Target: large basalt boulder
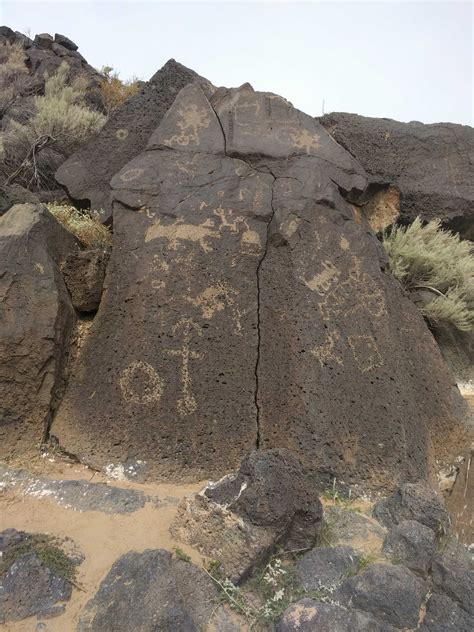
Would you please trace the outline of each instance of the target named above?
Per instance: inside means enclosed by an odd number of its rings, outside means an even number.
[[[439,218],[446,227],[459,232],[466,238],[474,240],[474,165],[472,158],[474,147],[474,128],[450,123],[424,124],[417,122],[403,123],[389,119],[373,118],[347,113],[332,113],[318,119],[332,136],[356,158],[367,172],[371,186],[369,190],[372,194],[367,209],[375,224],[376,229],[381,229],[395,221],[410,222],[419,215],[425,220]]]
[[[70,333],[75,321],[75,314],[60,271],[61,262],[78,247],[75,238],[63,228],[43,206],[26,204],[14,206],[0,218],[0,455],[29,449],[39,444],[51,419],[51,412],[55,405],[55,396],[60,383]]]
[[[190,82],[199,81],[210,93],[213,89],[211,84],[191,70],[171,59],[144,84],[140,88],[138,92],[127,100],[118,111],[112,114],[100,133],[84,145],[61,165],[56,174],[56,179],[68,192],[73,199],[87,201],[91,207],[100,213],[104,222],[111,221],[111,193],[110,180],[126,164],[145,149],[148,139],[172,104],[180,90]]]
[[[468,437],[467,408],[419,312],[391,276],[383,249],[358,210],[345,199],[356,200],[366,185],[362,168],[318,123],[275,95],[255,92],[248,84],[236,90],[217,90],[210,101],[197,83],[186,85],[151,137],[148,147],[112,178],[114,201],[114,245],[101,306],[79,358],[53,429],[64,448],[99,468],[134,458],[148,463],[148,477],[196,478],[223,475],[253,449],[290,448],[323,484],[335,478],[379,488],[394,488],[400,481],[427,478],[438,465],[459,455]]]
[[[98,591],[82,610],[76,632],[178,632],[198,632],[207,627],[225,632],[236,632],[241,629],[238,618],[235,626],[218,602],[219,595],[213,580],[201,569],[186,561],[172,559],[170,554],[165,550],[157,549],[139,553],[132,551],[119,558],[101,583]]]

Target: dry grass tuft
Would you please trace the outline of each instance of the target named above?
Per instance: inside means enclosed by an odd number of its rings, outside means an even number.
[[[81,211],[70,205],[51,203],[46,206],[54,217],[87,248],[111,246],[112,242],[112,235],[110,229],[101,223],[98,213],[93,211]]]

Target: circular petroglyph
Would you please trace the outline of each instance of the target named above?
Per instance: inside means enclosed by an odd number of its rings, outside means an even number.
[[[124,140],[128,137],[129,133],[130,132],[126,129],[122,128],[116,131],[116,138],[120,140]]]
[[[120,177],[121,180],[127,182],[133,180],[137,178],[143,174],[144,170],[139,168],[133,168],[135,169],[130,169],[124,172]]]
[[[133,361],[127,368],[123,370],[119,379],[119,383],[123,398],[128,403],[147,405],[158,403],[163,395],[164,383],[154,368],[148,363],[141,361]]]

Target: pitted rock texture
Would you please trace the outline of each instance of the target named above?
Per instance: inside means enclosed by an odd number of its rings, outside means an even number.
[[[144,550],[142,554],[132,551],[118,559],[100,585],[98,592],[83,608],[76,632],[175,632],[198,632],[209,625],[211,629],[221,630],[225,632],[236,632],[241,629],[238,623],[234,626],[222,606],[218,605],[218,591],[212,579],[201,569],[189,563],[171,558],[170,553],[164,550]]]
[[[453,488],[446,502],[452,521],[452,527],[460,540],[467,545],[474,545],[474,447],[467,451],[459,468]]]
[[[358,209],[344,199],[357,200],[366,185],[363,169],[314,119],[299,112],[277,95],[256,92],[247,84],[238,89],[216,91],[210,100],[196,83],[184,88],[150,139],[147,149],[130,161],[112,179],[114,203],[114,246],[100,308],[76,365],[53,429],[65,449],[98,468],[133,458],[148,462],[148,477],[190,478],[224,475],[254,448],[289,448],[324,484],[335,477],[379,487],[394,488],[401,481],[429,477],[435,461],[451,460],[467,439],[467,405],[462,399],[420,314],[390,275],[383,250]]]
[[[120,109],[111,116],[100,133],[83,146],[67,160],[61,166],[56,173],[56,179],[68,192],[73,199],[87,202],[91,207],[99,212],[104,222],[110,221],[112,216],[110,179],[125,165],[144,150],[151,134],[156,128],[182,88],[191,82],[199,81],[209,93],[213,90],[212,85],[193,71],[171,59],[144,84],[140,87],[139,91],[125,102]]]
[[[385,216],[385,225],[393,223],[394,217],[393,209],[398,208],[400,222],[411,222],[419,215],[425,220],[439,218],[445,226],[462,234],[466,238],[474,240],[474,165],[472,158],[474,147],[474,131],[472,127],[447,123],[425,124],[418,122],[403,123],[389,119],[371,118],[349,113],[332,113],[318,119],[331,135],[357,159],[367,172],[372,192],[379,199],[369,202],[369,213],[378,217],[378,221]]]
[[[87,313],[97,311],[101,299],[106,268],[109,256],[109,252],[102,249],[94,249],[75,252],[68,256],[61,268],[62,273],[74,307],[77,311]]]
[[[61,381],[69,337],[75,321],[75,314],[65,285],[60,273],[60,265],[67,255],[78,248],[76,240],[53,217],[45,207],[26,204],[14,206],[0,218],[0,454],[4,455],[28,450],[39,445],[51,420],[51,413]]]

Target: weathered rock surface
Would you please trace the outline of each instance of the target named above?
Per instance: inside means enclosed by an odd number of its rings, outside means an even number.
[[[398,217],[401,222],[411,222],[419,215],[425,220],[439,218],[445,226],[462,234],[465,238],[474,239],[474,166],[472,159],[474,148],[474,131],[472,127],[446,123],[424,125],[419,122],[404,123],[388,119],[370,118],[348,113],[332,113],[318,119],[331,135],[357,159],[367,172],[372,191],[379,199],[369,203],[371,217],[386,219],[382,224],[389,225],[396,219],[392,209],[398,209]]]
[[[434,592],[439,592],[443,593],[453,600],[457,602],[459,606],[472,616],[474,622],[474,564],[468,562],[466,558],[459,555],[454,555],[444,554],[436,557],[433,562],[432,569],[432,579],[434,588]]]
[[[406,520],[414,520],[431,529],[436,533],[446,532],[449,526],[449,516],[441,496],[431,487],[423,483],[406,483],[399,488],[390,496],[379,501],[374,505],[373,514],[382,524],[389,528]]]
[[[54,566],[47,563],[30,543],[38,535],[33,535],[13,529],[9,529],[0,533],[0,623],[6,623],[10,621],[17,621],[33,615],[44,617],[56,616],[64,612],[64,605],[58,603],[70,600],[72,589],[72,585]],[[71,560],[72,564],[80,563],[82,558]]]
[[[468,545],[474,545],[474,446],[465,454],[464,459],[460,465],[452,491],[446,500],[446,504],[450,514],[452,523],[452,528],[462,542]]]
[[[220,562],[224,575],[235,582],[239,582],[247,576],[254,567],[263,562],[278,544],[289,550],[298,550],[313,546],[321,528],[322,520],[322,506],[316,493],[311,487],[311,480],[293,455],[286,450],[272,450],[267,452],[257,451],[244,460],[238,472],[228,475],[216,483],[211,483],[201,492],[185,499],[180,506],[171,530],[178,539],[195,547],[204,554]]]
[[[13,206],[0,220],[0,455],[30,449],[39,444],[49,423],[61,377],[69,336],[75,321],[75,315],[60,270],[61,263],[69,253],[77,248],[76,240],[52,216],[45,207],[26,204]]]
[[[130,552],[117,560],[101,584],[97,593],[84,607],[77,628],[77,632],[140,632],[198,632],[209,624],[212,630],[213,618],[220,616],[220,629],[231,632],[241,629],[227,621],[221,607],[217,606],[218,596],[214,583],[201,569],[187,562],[172,559],[168,551],[158,550],[145,550],[143,553]]]
[[[426,612],[423,622],[419,628],[419,632],[472,632],[474,625],[474,618],[465,611],[460,608],[458,604],[445,595],[434,593],[428,600]]]
[[[336,594],[340,603],[348,607],[352,607],[372,614],[377,618],[399,628],[416,628],[419,619],[421,606],[427,592],[428,588],[425,582],[403,566],[393,566],[389,564],[376,563],[369,565],[366,571],[359,575],[346,579]]]
[[[349,610],[337,604],[331,603],[324,603],[315,599],[305,598],[287,608],[277,627],[277,632],[323,632],[395,632],[395,628],[386,623],[376,621],[375,619],[364,613],[353,610]]]
[[[411,570],[422,575],[426,576],[430,569],[432,560],[436,549],[436,536],[433,530],[413,520],[404,520],[394,527],[389,533],[385,539],[383,549],[384,554],[402,564]]]
[[[66,259],[61,268],[62,273],[74,307],[78,312],[93,312],[97,311],[102,295],[104,281],[107,264],[109,256],[109,252],[99,249],[74,252],[70,254]]]
[[[110,221],[112,216],[110,179],[133,158],[144,150],[151,134],[156,128],[182,88],[191,82],[198,81],[209,91],[213,89],[211,84],[191,70],[171,59],[146,83],[141,86],[139,91],[125,102],[120,109],[111,116],[99,134],[83,146],[60,166],[56,174],[56,179],[68,192],[73,199],[90,202],[90,207],[100,212],[104,222]]]
[[[382,526],[372,517],[356,511],[350,510],[344,507],[332,506],[334,507],[325,507],[324,513],[325,519],[330,524],[331,545],[340,546],[347,545],[356,549],[369,555],[378,555],[382,552],[383,543],[387,530]]]
[[[112,180],[114,195],[114,249],[108,269],[104,296],[54,425],[54,431],[64,448],[99,468],[134,457],[148,462],[148,476],[192,478],[218,476],[234,468],[251,449],[290,448],[323,484],[335,477],[371,486],[392,488],[399,482],[429,477],[435,463],[451,462],[467,439],[467,406],[458,391],[420,314],[388,272],[384,253],[359,211],[340,195],[355,200],[366,184],[361,167],[311,118],[295,110],[280,96],[254,92],[248,84],[237,90],[217,90],[210,102],[196,83],[184,88],[151,138],[147,149],[127,164]]]
[[[320,590],[324,588],[332,588],[342,582],[348,575],[356,574],[359,569],[359,561],[361,556],[359,552],[347,546],[343,546],[335,547],[329,546],[327,547],[319,547],[303,555],[298,561],[296,565],[296,575],[299,582],[305,590]]]

